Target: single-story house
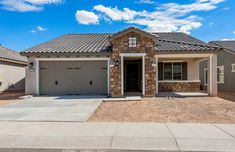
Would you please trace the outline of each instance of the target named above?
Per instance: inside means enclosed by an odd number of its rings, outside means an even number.
[[[4,47],[0,45],[0,92],[9,91],[24,91],[25,87],[25,69],[27,65],[27,61],[26,57],[22,57],[19,53]]]
[[[68,34],[26,50],[20,53],[28,58],[28,65],[26,77],[26,93],[30,94],[53,95],[85,95],[106,94],[114,97],[118,97],[133,94],[133,92],[138,93],[144,96],[154,96],[162,91],[187,92],[195,92],[200,91],[199,66],[199,61],[208,60],[209,69],[208,76],[208,92],[210,96],[217,96],[217,54],[221,48],[212,46],[205,43],[184,33],[152,33],[144,31],[135,27],[130,27],[117,33],[87,34]]]
[[[208,43],[215,46],[223,47],[223,51],[219,54],[218,53],[217,70],[217,75],[218,91],[221,92],[235,92],[235,48],[235,40],[230,40],[232,41],[212,41]],[[206,89],[208,84],[208,78],[207,80],[208,70],[207,61],[204,61],[200,63],[200,75],[201,85],[203,89]]]

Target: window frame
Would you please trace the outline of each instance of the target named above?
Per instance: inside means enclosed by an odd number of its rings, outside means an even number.
[[[204,68],[204,85],[208,85],[208,68]],[[207,73],[207,74],[206,75],[206,73]]]
[[[235,63],[231,64],[232,68],[231,72],[235,72]]]
[[[135,37],[129,37],[128,42],[129,49],[130,48],[138,47],[137,46],[137,38]]]
[[[204,75],[203,73],[204,77],[204,85],[208,85],[208,68],[204,68]],[[217,83],[220,84],[224,84],[224,80],[223,78],[223,81],[218,81],[218,80],[217,78]],[[224,72],[224,66],[217,66],[217,70],[221,68],[222,68]],[[218,74],[220,73],[217,73],[217,77],[218,79]],[[207,73],[207,78],[206,75],[206,71]],[[224,73],[223,72],[223,77],[224,77]]]
[[[222,84],[224,84],[224,73],[225,75],[224,70],[224,65],[222,66],[217,66],[217,71],[219,68],[219,73],[217,73],[217,77],[221,78],[220,77],[220,71],[222,68],[223,72],[221,75],[223,75],[223,80],[219,80],[219,82],[217,78],[217,83]]]
[[[163,62],[163,80],[174,81],[182,81],[183,79],[183,62]],[[174,79],[174,63],[180,63],[181,69],[181,79]],[[171,65],[171,79],[165,79],[165,65],[166,63],[170,63]]]

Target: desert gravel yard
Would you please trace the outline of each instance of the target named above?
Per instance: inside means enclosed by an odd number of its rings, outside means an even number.
[[[24,92],[16,91],[14,92],[6,92],[0,93],[0,106],[3,105],[4,105],[15,102],[17,101],[15,100],[20,98],[18,97],[25,95]]]
[[[87,121],[94,122],[170,122],[183,123],[187,122],[196,123],[235,123],[235,102],[234,102],[216,97],[199,97],[177,98],[161,98],[143,98],[142,101],[136,101],[104,102],[100,104],[100,105],[93,114]]]

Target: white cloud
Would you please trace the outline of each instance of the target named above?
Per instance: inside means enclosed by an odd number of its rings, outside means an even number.
[[[223,11],[231,10],[230,9],[229,7],[225,7],[225,8],[220,9]]]
[[[97,24],[99,22],[99,18],[95,13],[86,11],[84,10],[78,10],[75,15],[77,21],[81,24],[86,24],[84,25],[93,24]]]
[[[235,30],[234,29],[233,34],[235,34]]]
[[[44,8],[43,6],[47,4],[58,4],[63,2],[63,0],[0,0],[0,4],[1,8],[9,11],[22,12],[39,11],[43,10]]]
[[[135,3],[144,4],[151,4],[155,3],[151,0],[138,0],[140,1],[136,1]]]
[[[36,30],[32,30],[29,32],[33,33],[36,33]]]
[[[47,31],[47,29],[41,26],[37,26],[36,29],[31,30],[30,32],[33,33],[42,32]]]
[[[106,7],[102,5],[98,5],[94,6],[94,10],[99,13],[99,16],[105,16],[112,21],[124,21],[125,23],[145,26],[147,31],[161,31],[159,32],[166,31],[168,32],[173,31],[178,31],[188,33],[190,33],[191,30],[196,29],[202,26],[202,18],[196,15],[192,15],[193,13],[198,12],[204,12],[212,10],[217,8],[217,5],[225,0],[195,0],[193,3],[187,4],[167,3],[163,4],[158,7],[153,11],[149,12],[144,10],[140,11],[132,10],[128,8],[124,8],[121,10],[116,7]]]
[[[133,11],[127,8],[124,8],[123,11],[118,9],[117,7],[113,8],[109,7],[106,7],[102,5],[98,5],[94,6],[94,8],[95,10],[100,12],[103,13],[110,18],[115,21],[122,20],[130,20],[134,19],[134,18],[137,14],[137,12],[135,11]]]
[[[37,30],[40,31],[46,31],[48,29],[46,29],[41,26],[37,26]]]
[[[235,39],[225,38],[223,39],[221,40],[223,41],[234,41]]]

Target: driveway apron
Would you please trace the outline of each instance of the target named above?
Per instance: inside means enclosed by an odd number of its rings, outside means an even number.
[[[96,109],[102,101],[103,97],[99,97],[65,96],[43,97],[39,96],[41,97],[36,97],[20,100],[14,103],[3,106],[0,107],[0,121],[55,121],[59,121],[64,122],[68,121],[75,122],[82,122],[86,121],[89,117]]]

